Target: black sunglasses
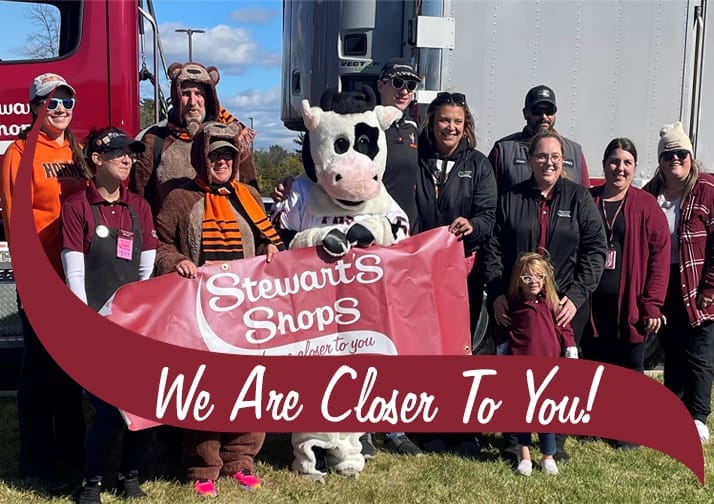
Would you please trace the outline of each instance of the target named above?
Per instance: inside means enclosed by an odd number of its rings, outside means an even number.
[[[465,94],[461,93],[439,92],[433,102],[433,106],[437,106],[445,104],[454,104],[462,107],[466,105],[466,99]]]
[[[219,150],[210,152],[207,156],[209,160],[213,162],[217,161],[221,159],[228,161],[233,159],[234,155],[234,151],[230,149],[223,149]]]
[[[660,157],[664,159],[664,160],[668,162],[673,160],[675,155],[680,160],[684,160],[689,155],[689,151],[682,149],[683,150],[666,151],[662,153]]]
[[[418,82],[413,80],[408,80],[400,78],[395,77],[384,81],[389,81],[394,89],[398,89],[406,88],[410,92],[414,92],[418,85]]]
[[[531,107],[530,110],[531,114],[538,116],[540,116],[544,114],[549,115],[554,115],[556,112],[556,107],[551,104],[546,105],[536,105]]]
[[[53,111],[61,104],[65,110],[69,111],[73,109],[75,105],[75,98],[53,98],[49,99],[44,99],[41,103],[47,103],[47,110]]]

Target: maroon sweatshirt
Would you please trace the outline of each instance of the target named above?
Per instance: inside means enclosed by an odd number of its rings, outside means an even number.
[[[630,187],[627,192],[623,213],[625,220],[625,236],[618,296],[618,327],[623,327],[623,317],[627,317],[628,334],[621,335],[628,338],[630,343],[639,343],[645,341],[645,336],[642,332],[643,325],[638,322],[643,318],[657,318],[661,316],[661,309],[666,295],[669,273],[670,249],[671,245],[668,225],[665,216],[653,195],[635,187]],[[597,205],[600,205],[604,184],[590,189]],[[610,315],[592,313],[593,317]]]
[[[511,318],[511,324],[507,330],[510,353],[514,355],[522,355],[548,357],[562,357],[565,348],[575,346],[574,333],[569,324],[563,328],[556,327],[556,310],[550,306],[542,295],[532,301],[528,301],[522,298],[509,298],[509,309],[508,313]]]

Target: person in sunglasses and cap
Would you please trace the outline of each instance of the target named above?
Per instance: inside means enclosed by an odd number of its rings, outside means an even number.
[[[144,143],[131,139],[123,130],[110,127],[91,130],[86,143],[87,158],[95,174],[86,190],[70,196],[62,205],[61,220],[63,249],[61,255],[67,283],[72,292],[95,311],[99,311],[119,287],[130,282],[148,279],[152,274],[158,242],[149,205],[143,198],[128,191],[125,185],[137,155],[145,151]],[[108,464],[113,445],[125,427],[120,411],[87,391],[88,397],[95,410],[95,417],[88,434],[85,447],[84,481],[78,502],[82,504],[101,504],[100,493],[104,470]],[[125,431],[122,442],[119,481],[120,493],[129,498],[145,497],[138,480],[140,458],[147,443],[147,431],[130,432]]]
[[[702,444],[710,440],[707,420],[709,416],[714,372],[714,254],[711,246],[714,241],[714,233],[711,222],[714,211],[714,176],[704,173],[701,163],[694,158],[693,146],[680,121],[662,126],[658,147],[658,166],[653,177],[643,188],[655,196],[667,220],[671,241],[669,284],[662,311],[668,323],[659,334],[665,351],[664,372],[664,384],[680,398],[691,414]]]
[[[76,103],[75,89],[60,75],[53,73],[44,73],[34,77],[29,90],[29,105],[33,123],[7,148],[0,173],[0,193],[5,239],[12,245],[10,223],[13,206],[13,191],[20,163],[30,141],[29,132],[44,112],[36,141],[32,166],[31,189],[34,222],[42,247],[58,275],[64,277],[61,263],[60,214],[61,202],[67,197],[87,187],[90,176],[81,147],[70,128]],[[85,427],[82,409],[82,389],[57,364],[45,349],[30,324],[19,301],[19,315],[22,327],[24,346],[21,371],[18,380],[18,411],[20,446],[19,470],[22,477],[34,477],[48,483],[51,490],[60,490],[66,485],[64,477],[58,473],[65,467],[81,470]]]
[[[383,182],[389,193],[405,212],[409,218],[412,233],[418,229],[418,217],[415,194],[418,163],[417,143],[418,125],[408,117],[407,110],[414,101],[416,90],[421,80],[414,67],[407,59],[395,58],[385,63],[381,70],[377,83],[381,106],[394,106],[403,112],[403,116],[386,130],[388,155]]]
[[[548,131],[555,131],[557,107],[555,93],[549,86],[539,85],[530,89],[526,94],[524,107],[522,111],[526,124],[522,130],[502,138],[496,142],[488,156],[495,173],[500,195],[516,184],[530,178],[531,172],[528,162],[528,148],[531,140],[536,134]],[[590,185],[586,161],[580,144],[561,135],[564,145],[563,168],[569,179],[586,187]]]

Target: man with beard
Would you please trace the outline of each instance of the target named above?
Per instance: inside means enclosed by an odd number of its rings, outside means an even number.
[[[497,141],[491,151],[488,157],[495,172],[499,194],[508,190],[512,186],[531,177],[531,170],[527,162],[527,152],[532,137],[541,132],[554,130],[557,110],[555,95],[552,89],[544,85],[539,85],[529,90],[525,98],[525,105],[523,109],[523,115],[527,123],[522,131],[511,134]],[[587,167],[581,145],[561,135],[564,152],[563,167],[569,179],[587,187],[590,185]]]
[[[238,122],[241,128],[241,139],[248,144],[252,143],[255,132],[241,123],[220,105],[215,87],[219,80],[219,71],[213,66],[206,67],[193,62],[184,64],[174,63],[169,67],[168,74],[171,80],[171,98],[172,106],[166,125],[155,125],[148,129],[141,139],[146,144],[146,151],[141,155],[132,171],[130,182],[131,190],[143,197],[151,204],[153,213],[157,215],[163,200],[171,190],[193,180],[197,176],[191,161],[191,155],[194,136],[199,132],[203,124],[210,121],[216,121],[226,124]],[[255,169],[250,149],[246,149],[238,161],[238,182],[257,187]]]

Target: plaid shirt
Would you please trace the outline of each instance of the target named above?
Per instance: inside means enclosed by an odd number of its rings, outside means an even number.
[[[697,181],[692,190],[682,205],[678,233],[679,237],[680,279],[683,296],[690,323],[693,327],[714,319],[714,305],[702,311],[697,306],[696,300],[700,293],[705,297],[710,298],[714,297],[714,176],[707,174],[700,174]]]

